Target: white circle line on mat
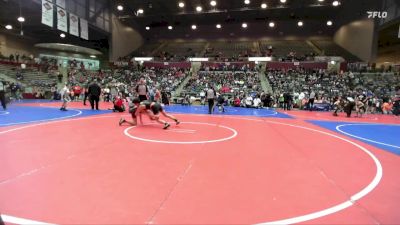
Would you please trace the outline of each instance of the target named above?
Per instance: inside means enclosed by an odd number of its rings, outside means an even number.
[[[303,215],[290,218],[267,222],[258,223],[257,225],[263,225],[274,224],[278,225],[285,224],[290,224],[299,223],[323,217],[340,211],[352,206],[354,202],[364,197],[376,188],[382,178],[383,174],[383,170],[382,166],[380,162],[375,155],[368,150],[362,146],[352,141],[331,133],[307,127],[279,122],[275,121],[271,121],[263,120],[264,122],[269,123],[288,126],[299,128],[327,135],[338,139],[351,144],[362,150],[365,153],[374,161],[376,168],[376,173],[374,177],[370,183],[358,192],[352,195],[349,200],[319,211]],[[116,117],[114,116],[105,116],[101,117],[94,117],[82,118],[66,120],[61,120],[52,122],[35,124],[16,128],[4,131],[0,131],[0,134],[2,134],[26,128],[33,127],[55,123],[74,121],[82,120],[87,119],[94,119],[106,117]],[[4,222],[8,222],[12,223],[19,219],[28,220],[16,217],[12,217],[12,221],[6,220],[3,218]],[[37,224],[41,224],[45,225],[49,223],[33,221]],[[245,119],[247,118],[231,117],[237,119]],[[15,223],[18,224],[26,224],[22,222],[23,223]],[[11,217],[10,215],[5,218]]]
[[[20,122],[12,123],[0,124],[0,126],[6,126],[15,125],[31,123],[44,122],[53,121],[63,119],[70,118],[78,116],[82,114],[82,110],[70,109],[70,111],[75,111],[78,113],[71,115],[62,117],[58,117],[49,119],[36,120]]]
[[[129,133],[129,129],[130,130],[137,127],[135,126],[129,127],[124,130],[124,134],[130,138],[142,141],[149,142],[157,143],[174,144],[200,144],[213,143],[217,142],[226,141],[234,138],[237,136],[238,132],[234,129],[226,126],[208,123],[194,122],[181,122],[181,124],[193,124],[206,125],[210,126],[219,127],[230,130],[233,134],[229,137],[212,140],[198,141],[170,141],[158,140],[143,138],[135,136]]]
[[[312,131],[330,136],[341,140],[351,144],[357,147],[367,154],[374,161],[376,168],[376,173],[373,179],[368,185],[358,192],[349,197],[351,198],[344,202],[322,210],[312,213],[307,214],[300,216],[279,220],[267,222],[258,223],[258,225],[265,225],[274,224],[278,225],[283,224],[290,224],[299,223],[315,219],[335,213],[347,208],[353,205],[355,201],[356,201],[367,195],[369,193],[377,186],[382,178],[383,174],[383,170],[382,166],[380,162],[375,155],[368,150],[362,146],[352,141],[331,133],[326,132],[324,131],[302,126],[290,124],[283,123],[274,121],[266,121],[264,122],[275,124],[283,125],[300,128]]]
[[[7,111],[6,111],[0,111],[0,116],[5,115],[7,115],[11,113]]]
[[[362,140],[377,144],[378,144],[391,147],[400,149],[400,146],[398,146],[381,142],[366,138],[355,135],[344,131],[339,128],[349,126],[354,126],[377,125],[397,126],[399,126],[400,125],[386,124],[343,124],[341,125],[336,126],[336,130],[346,135]]]

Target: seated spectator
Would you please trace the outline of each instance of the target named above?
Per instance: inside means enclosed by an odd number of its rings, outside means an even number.
[[[240,100],[239,96],[235,96],[237,97],[234,99],[234,106],[236,107],[240,107],[241,105],[241,98]]]
[[[389,102],[384,102],[382,106],[382,110],[383,114],[389,114],[393,111],[392,110],[393,105],[391,101],[389,99]]]
[[[254,98],[253,103],[253,107],[256,108],[261,108],[262,105],[261,104],[262,102],[259,96],[258,95]]]
[[[116,96],[113,102],[113,109],[112,107],[113,112],[124,112],[125,110],[125,106],[123,100],[118,96]]]
[[[253,106],[253,99],[251,95],[248,95],[245,99],[245,104],[246,108],[252,108]]]

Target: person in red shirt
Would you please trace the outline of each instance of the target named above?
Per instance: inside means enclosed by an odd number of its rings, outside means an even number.
[[[75,100],[78,101],[81,93],[82,91],[81,87],[77,85],[77,87],[76,85],[73,89],[73,91],[75,98]]]
[[[124,112],[125,110],[125,106],[123,100],[118,96],[116,96],[114,102],[113,101],[114,105],[113,112]]]
[[[239,97],[236,97],[234,101],[234,106],[236,107],[240,107],[241,101]]]

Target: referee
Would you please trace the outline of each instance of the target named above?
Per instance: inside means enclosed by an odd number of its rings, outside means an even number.
[[[101,93],[101,89],[99,85],[98,85],[96,81],[95,81],[89,86],[88,91],[89,99],[91,106],[92,110],[94,110],[94,106],[96,105],[96,110],[99,110],[99,101]]]
[[[4,81],[0,81],[0,101],[2,106],[5,111],[6,109],[6,101],[5,97],[6,87],[6,83]]]
[[[214,101],[216,94],[216,93],[213,87],[212,88],[210,84],[210,88],[207,90],[206,97],[208,101],[209,110],[209,114],[212,114],[214,107]]]

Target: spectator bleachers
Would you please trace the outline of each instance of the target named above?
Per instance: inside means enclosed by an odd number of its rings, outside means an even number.
[[[45,88],[49,88],[57,84],[57,71],[53,70],[49,70],[46,72],[39,71],[39,66],[29,66],[22,70],[20,63],[12,63],[8,62],[6,63],[0,63],[0,73],[12,78],[18,80],[27,85]]]
[[[272,48],[272,55],[277,57],[280,58],[284,58],[293,53],[294,57],[298,59],[299,60],[304,60],[307,56],[311,56],[316,54],[313,49],[306,41],[302,40],[270,40],[268,41],[264,40],[259,42],[259,44],[261,51],[264,55],[267,53],[270,48]]]
[[[210,44],[208,48],[205,56],[208,57],[224,57],[228,58],[233,57],[244,57],[256,55],[257,51],[254,46],[254,42],[248,41],[229,41],[227,42],[210,42]]]
[[[361,61],[359,58],[350,53],[346,50],[335,43],[331,40],[313,40],[312,42],[322,51],[324,55],[329,56],[341,56],[347,60],[349,62],[356,62]]]
[[[261,90],[260,80],[257,72],[251,71],[201,71],[195,76],[193,76],[191,80],[187,83],[185,87],[185,91],[193,94],[197,96],[200,92],[205,90],[212,85],[218,92],[223,93],[229,93],[236,94],[242,92],[242,93],[255,92],[260,92]]]
[[[134,56],[150,56],[152,52],[158,48],[162,43],[161,42],[157,42],[155,43],[146,43],[141,46],[137,49],[130,55]]]
[[[168,42],[160,49],[159,50],[155,55],[158,59],[172,61],[183,61],[188,57],[192,57],[199,56],[202,51],[204,50],[206,43],[207,42]]]

